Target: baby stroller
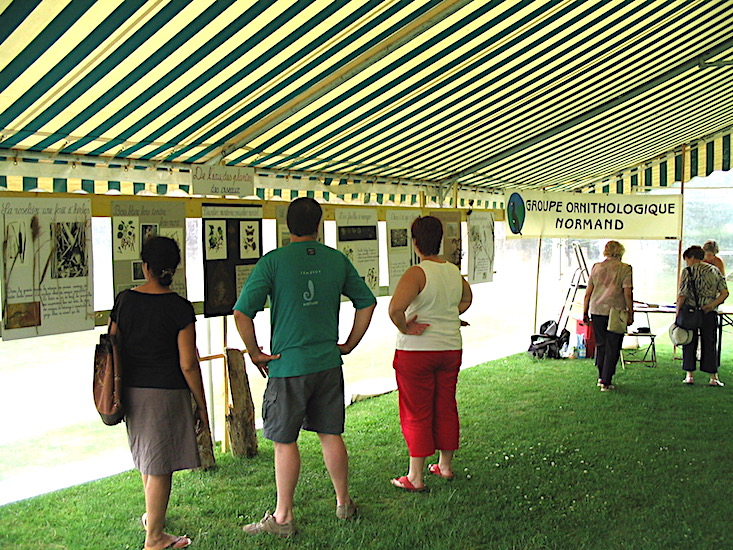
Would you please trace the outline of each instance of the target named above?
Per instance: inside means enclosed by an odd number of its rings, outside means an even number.
[[[540,333],[531,336],[531,342],[527,352],[532,356],[540,359],[544,358],[561,359],[560,350],[569,343],[570,333],[566,328],[562,329],[558,336],[558,330],[559,326],[557,321],[551,320],[544,323],[540,326]]]

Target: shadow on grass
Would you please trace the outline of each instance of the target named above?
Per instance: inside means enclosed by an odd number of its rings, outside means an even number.
[[[428,476],[429,494],[408,494],[392,487],[388,480],[407,471],[407,455],[399,428],[396,393],[360,402],[349,408],[346,437],[351,457],[352,493],[362,512],[355,522],[336,520],[333,492],[323,466],[316,436],[305,432],[300,439],[303,463],[297,494],[296,520],[300,532],[293,539],[245,538],[240,525],[259,519],[275,502],[271,443],[261,440],[260,456],[247,460],[219,454],[217,468],[209,472],[182,472],[175,475],[167,530],[192,536],[198,549],[250,548],[499,549],[633,548],[656,549],[680,548],[713,549],[728,547],[727,534],[733,490],[726,473],[733,447],[730,387],[683,386],[679,362],[671,359],[671,349],[659,342],[659,368],[634,366],[616,374],[617,392],[600,393],[595,385],[596,373],[591,360],[535,361],[523,353],[461,372],[458,397],[462,423],[461,448],[455,459],[456,480],[449,482]],[[16,549],[65,548],[81,549],[142,548],[143,536],[139,523],[143,500],[138,473],[129,472],[0,508],[0,547]],[[731,371],[724,365],[720,376],[725,382]]]

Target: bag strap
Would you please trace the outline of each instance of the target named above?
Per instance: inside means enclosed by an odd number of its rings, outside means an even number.
[[[121,377],[123,370],[123,365],[121,359],[121,352],[118,334],[109,334],[109,328],[111,327],[112,319],[110,318],[108,322],[108,335],[111,346],[112,344],[112,349],[114,364],[115,375]],[[125,297],[128,291],[125,290],[119,294],[116,305],[118,309],[118,315],[123,303],[126,298]],[[119,324],[118,329],[119,331]]]
[[[622,269],[619,269],[616,276],[615,284],[623,290],[623,282],[626,277],[633,269],[631,265],[622,264]],[[620,309],[625,309],[624,307]]]
[[[693,270],[689,266],[685,268],[688,273],[688,283],[691,287],[695,303],[695,307],[699,307],[699,302],[697,290],[692,271]]]

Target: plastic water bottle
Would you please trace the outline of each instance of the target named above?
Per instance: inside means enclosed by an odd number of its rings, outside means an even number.
[[[570,353],[568,344],[567,342],[563,344],[563,345],[559,352],[561,358],[568,358]]]
[[[579,335],[578,339],[578,343],[577,356],[580,359],[585,359],[586,357],[586,346],[585,339],[583,335]]]

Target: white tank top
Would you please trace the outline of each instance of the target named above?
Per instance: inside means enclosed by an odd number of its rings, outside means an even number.
[[[424,271],[426,281],[423,289],[407,308],[405,315],[408,320],[417,315],[417,322],[430,324],[420,336],[398,333],[396,345],[397,350],[414,351],[446,351],[462,349],[462,342],[458,307],[463,293],[462,280],[458,267],[449,262],[442,263],[426,260],[417,265]]]

